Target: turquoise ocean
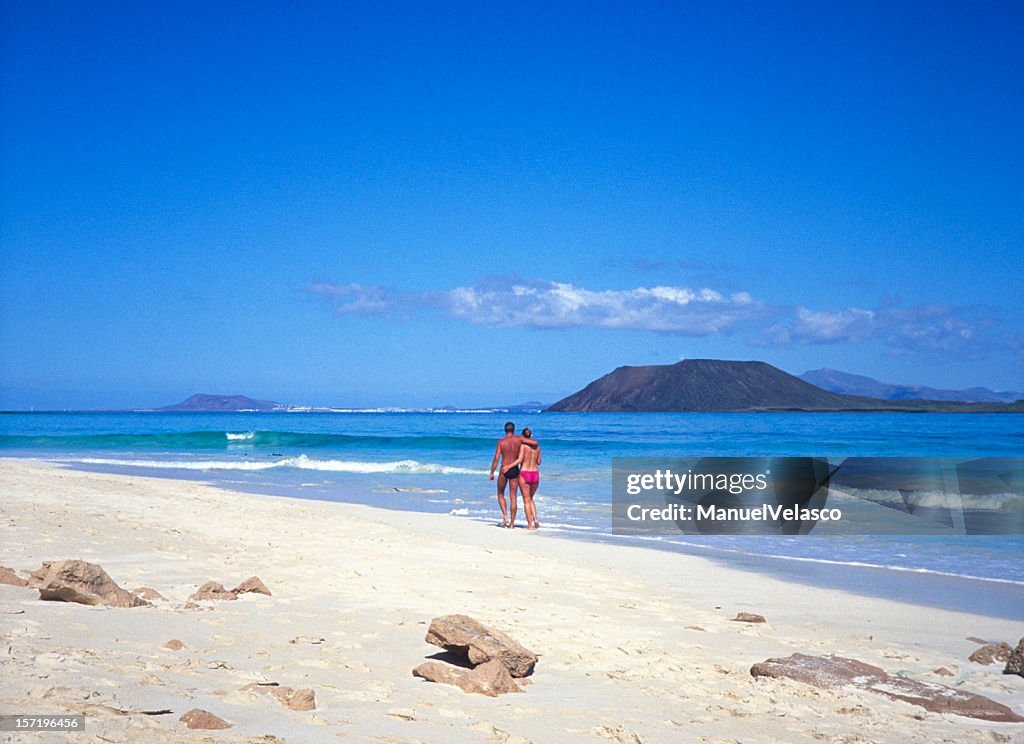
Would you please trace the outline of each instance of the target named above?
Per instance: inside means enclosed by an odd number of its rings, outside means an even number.
[[[383,411],[379,412],[170,413],[0,413],[0,456],[56,462],[80,469],[198,480],[233,489],[289,497],[358,503],[384,508],[447,514],[490,526],[500,518],[488,469],[505,420],[531,427],[543,448],[542,480],[537,499],[542,534],[521,533],[525,540],[552,535],[599,542],[640,545],[663,551],[668,572],[676,553],[698,554],[725,565],[775,574],[789,580],[1002,617],[1024,618],[1024,536],[932,536],[890,535],[806,536],[684,535],[621,537],[611,533],[611,474],[613,457],[807,456],[832,458],[855,457],[1017,458],[1024,456],[1024,415],[893,414],[593,414]],[[1024,512],[1024,504],[1012,500],[1000,508]]]

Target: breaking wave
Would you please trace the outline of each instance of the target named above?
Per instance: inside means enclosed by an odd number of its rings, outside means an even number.
[[[293,457],[284,457],[273,460],[177,460],[80,458],[64,462],[119,467],[132,467],[154,469],[208,471],[217,470],[259,471],[279,469],[290,469],[371,474],[378,473],[440,474],[447,475],[486,475],[488,471],[407,460],[380,462],[310,458],[306,454]]]

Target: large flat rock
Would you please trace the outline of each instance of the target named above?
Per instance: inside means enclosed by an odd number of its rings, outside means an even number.
[[[73,602],[89,605],[102,605],[124,608],[150,606],[149,602],[117,585],[101,566],[81,560],[45,561],[41,568],[32,574],[33,584],[40,592],[40,598],[44,600]]]
[[[438,661],[427,661],[415,668],[412,672],[414,676],[434,682],[456,686],[467,692],[481,694],[493,697],[502,694],[521,691],[505,667],[496,658],[471,669],[457,666]]]
[[[525,677],[531,673],[538,659],[537,655],[524,647],[503,632],[489,628],[471,617],[459,614],[454,614],[433,619],[425,638],[427,642],[464,657],[474,666],[496,659],[502,663],[512,677]]]
[[[938,684],[900,676],[891,676],[881,668],[853,659],[838,657],[818,657],[798,653],[785,658],[774,658],[752,665],[750,672],[754,677],[788,678],[820,688],[831,689],[848,686],[871,691],[896,700],[901,700],[937,713],[946,713],[995,722],[1024,722],[1023,718],[1008,707],[983,696]]]

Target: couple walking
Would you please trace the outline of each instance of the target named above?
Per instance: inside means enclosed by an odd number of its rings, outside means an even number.
[[[505,436],[498,441],[490,470],[490,479],[494,481],[496,469],[501,461],[497,484],[497,496],[503,519],[501,527],[513,528],[517,512],[516,488],[522,492],[524,509],[527,520],[527,529],[532,530],[538,528],[534,498],[540,482],[539,469],[541,461],[541,451],[539,443],[532,439],[532,433],[529,427],[522,429],[522,436],[516,435],[513,422],[507,422],[504,426]],[[506,484],[510,485],[511,511],[507,507],[504,492]]]

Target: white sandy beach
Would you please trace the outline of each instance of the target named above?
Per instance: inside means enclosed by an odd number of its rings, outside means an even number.
[[[87,729],[76,734],[0,734],[0,741],[173,742],[502,742],[983,742],[1024,741],[1024,724],[992,723],[937,713],[862,690],[820,690],[792,681],[752,678],[751,664],[796,653],[849,656],[895,672],[980,693],[1024,713],[1024,678],[966,661],[976,646],[967,636],[1016,642],[1024,633],[1020,623],[847,594],[728,569],[696,557],[502,530],[455,517],[380,510],[360,506],[230,492],[191,482],[70,471],[39,463],[0,459],[0,563],[25,575],[46,560],[77,558],[100,564],[122,588],[153,587],[168,599],[151,608],[115,609],[39,600],[37,590],[0,585],[0,713],[85,713]],[[431,618],[462,612],[510,635],[542,657],[524,693],[491,698],[414,678],[410,670],[440,650],[423,642]],[[255,573],[274,592],[184,609],[188,596],[209,579],[230,587]],[[242,687],[259,681],[315,689],[317,710],[300,713]],[[224,731],[190,731],[177,718],[192,707],[209,710],[233,725]],[[763,614],[766,626],[731,621],[741,611]],[[162,647],[171,638],[185,643],[179,652]],[[171,709],[172,715],[146,715],[137,711]],[[953,677],[936,676],[939,667],[953,671]]]

